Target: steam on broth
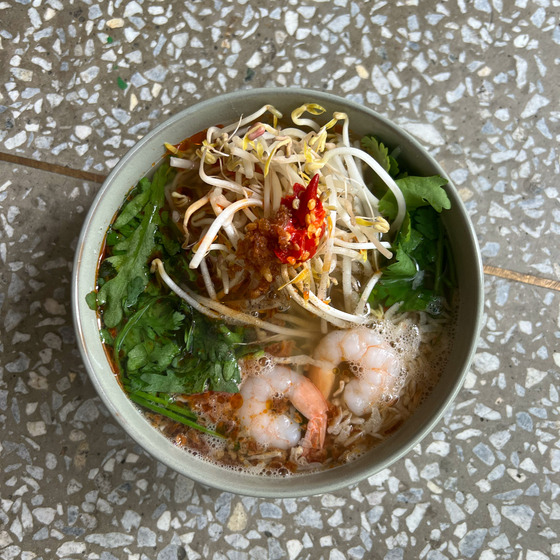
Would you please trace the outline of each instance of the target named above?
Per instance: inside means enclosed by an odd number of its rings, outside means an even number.
[[[347,114],[335,112],[330,120],[323,119],[324,108],[308,103],[293,110],[288,120],[270,105],[225,127],[213,127],[175,146],[166,144],[167,153],[151,179],[143,178],[129,194],[109,227],[97,275],[97,289],[87,296],[89,305],[98,312],[102,340],[123,390],[155,426],[178,445],[200,457],[228,467],[259,474],[282,475],[332,467],[355,459],[399,428],[437,381],[452,345],[456,295],[453,263],[439,213],[451,207],[440,177],[414,177],[399,165],[398,148],[391,152],[377,137],[352,138]]]

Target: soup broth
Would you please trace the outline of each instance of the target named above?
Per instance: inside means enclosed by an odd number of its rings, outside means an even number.
[[[400,168],[397,155],[374,136],[352,139],[346,114],[334,113],[331,120],[317,120],[323,108],[311,103],[295,109],[287,120],[270,105],[226,127],[213,127],[175,146],[166,145],[168,152],[150,181],[144,177],[127,197],[108,230],[98,270],[96,291],[88,296],[89,305],[98,312],[102,341],[122,388],[152,424],[185,451],[230,469],[271,476],[283,476],[338,466],[355,459],[397,431],[437,383],[452,347],[457,298],[452,257],[439,213],[450,207],[442,177],[413,177]]]

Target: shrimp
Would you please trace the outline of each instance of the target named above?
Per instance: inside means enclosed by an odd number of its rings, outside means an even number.
[[[238,412],[240,422],[257,442],[266,446],[287,449],[300,445],[305,448],[322,449],[326,433],[328,404],[320,391],[309,379],[285,366],[277,365],[256,375],[250,375],[245,378],[239,390],[243,398],[243,403]],[[302,439],[300,425],[287,414],[276,414],[271,409],[271,400],[275,397],[286,397],[298,411],[308,419],[307,430]]]
[[[355,375],[343,388],[343,398],[350,411],[359,416],[363,416],[373,408],[381,399],[394,391],[402,366],[401,361],[396,353],[380,334],[368,328],[355,328],[351,329],[332,331],[321,340],[315,349],[314,358],[329,363],[329,368],[314,366],[311,370],[309,377],[322,393],[324,397],[328,398],[333,388],[336,376],[335,369],[341,362],[349,362],[351,368]]]

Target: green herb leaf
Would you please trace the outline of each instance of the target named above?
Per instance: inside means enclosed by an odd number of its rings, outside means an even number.
[[[413,230],[421,241],[421,246],[414,250],[414,257],[420,269],[430,269],[438,258],[438,243],[443,237],[443,233],[439,214],[431,207],[423,207],[417,209],[412,215],[412,224]]]
[[[406,204],[408,212],[427,205],[431,206],[438,212],[451,207],[450,201],[445,190],[441,187],[446,184],[447,180],[439,176],[423,177],[408,176],[395,180],[403,194]],[[388,190],[381,199],[379,205],[379,211],[391,221],[397,216],[397,203],[392,191]]]
[[[396,177],[398,176],[400,171],[399,169],[399,165],[397,159],[391,155],[388,156],[390,166],[389,167],[388,172],[391,177]]]
[[[157,303],[143,318],[139,326],[154,332],[155,336],[167,336],[171,333],[180,329],[184,324],[186,315],[176,310],[177,302],[171,299]]]
[[[393,257],[383,271],[382,277],[370,295],[369,303],[390,306],[400,301],[400,311],[427,311],[433,314],[441,313],[444,284],[443,277],[444,269],[450,261],[444,240],[444,233],[439,213],[450,205],[447,195],[441,187],[446,181],[440,177],[419,178],[415,177],[405,177],[397,180],[407,203],[407,212],[399,233],[392,245]],[[396,215],[396,202],[391,192],[380,200],[380,210],[390,217]]]
[[[419,270],[414,259],[403,249],[402,245],[397,245],[395,253],[395,262],[388,266],[385,271],[386,276],[394,277],[413,278]]]
[[[440,222],[439,217],[434,209],[430,207],[423,207],[417,209],[413,214],[413,227],[425,238],[434,241],[438,239],[440,232]]]
[[[141,304],[119,333],[114,345],[114,354],[117,363],[124,363],[126,374],[133,388],[151,392],[166,392],[195,393],[207,390],[237,392],[240,379],[238,356],[248,351],[245,346],[241,346],[238,355],[237,346],[243,339],[243,329],[231,327],[208,320],[174,295],[159,297],[140,295]]]
[[[127,287],[127,293],[126,297],[125,306],[129,308],[135,305],[140,295],[144,291],[145,287],[145,279],[140,276],[135,276],[130,282]]]
[[[150,191],[149,188],[140,192],[131,200],[127,203],[119,214],[112,227],[117,230],[119,230],[125,225],[138,215],[150,199]],[[149,182],[145,178],[139,183],[147,182],[149,187]]]
[[[187,384],[185,381],[184,376],[177,375],[174,370],[170,370],[164,374],[145,373],[141,377],[141,379],[145,384],[142,390],[148,393],[186,393],[185,388]]]
[[[361,142],[362,149],[372,156],[383,168],[392,177],[396,177],[399,173],[399,166],[397,160],[389,153],[389,149],[372,135],[369,135],[362,137]],[[385,182],[373,172],[368,172],[369,178],[373,192],[377,194],[379,190],[382,194],[386,188]]]
[[[411,278],[415,276],[418,271],[416,261],[413,255],[416,249],[423,239],[416,231],[412,229],[409,215],[407,213],[404,220],[395,242],[392,247],[394,256],[391,262],[384,271],[384,276],[393,278],[397,277],[406,278]]]
[[[103,344],[109,345],[113,345],[114,341],[114,340],[110,332],[106,329],[101,329],[100,332],[100,337]]]
[[[170,367],[173,360],[180,352],[180,348],[174,341],[168,340],[158,341],[154,346],[152,351],[149,355],[149,362],[143,369],[144,372],[151,372],[159,373],[166,370]]]
[[[164,163],[158,169],[155,174],[149,190],[150,196],[139,225],[131,236],[116,245],[115,249],[124,251],[124,253],[105,259],[112,264],[117,271],[117,275],[106,282],[98,292],[98,303],[103,307],[103,320],[108,329],[117,326],[123,318],[125,307],[135,303],[139,294],[147,286],[149,279],[148,262],[150,257],[156,250],[155,234],[160,220],[159,213],[164,201],[164,188],[167,181],[169,169],[168,163]]]
[[[442,302],[442,298],[436,295],[433,290],[428,289],[421,286],[416,288],[413,287],[413,281],[410,279],[387,279],[377,285],[375,289],[374,301],[381,301],[387,308],[396,303],[401,303],[399,311],[427,311],[435,315],[441,312]]]
[[[114,231],[111,227],[108,231],[106,236],[106,240],[105,241],[107,246],[112,247],[116,245],[121,241],[125,238],[124,237],[121,233]]]
[[[201,383],[208,384],[211,390],[232,392],[236,392],[240,379],[240,373],[235,345],[242,340],[242,329],[233,330],[222,324],[218,324],[197,313],[193,318],[190,328],[185,335],[186,348],[198,361],[196,369],[198,374],[194,384],[198,388]],[[187,366],[188,370],[192,364]]]
[[[361,142],[362,149],[370,155],[388,172],[391,168],[391,161],[390,161],[388,148],[384,144],[380,142],[372,135],[367,135],[362,137]]]
[[[168,256],[172,256],[177,255],[181,250],[181,245],[176,239],[171,237],[163,232],[161,228],[158,233],[157,238],[159,242],[163,247]]]
[[[127,367],[129,372],[133,372],[137,371],[147,364],[149,352],[144,344],[137,344],[128,352],[127,359]]]
[[[85,299],[88,306],[91,310],[95,311],[97,308],[97,292],[94,290],[92,291],[86,295]]]

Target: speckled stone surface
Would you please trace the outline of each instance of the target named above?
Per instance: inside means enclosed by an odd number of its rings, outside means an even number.
[[[303,499],[269,500],[243,497],[208,489],[172,472],[139,449],[110,416],[92,388],[76,349],[69,302],[72,259],[81,224],[99,184],[18,165],[0,162],[0,429],[0,559],[174,560],[208,558],[215,560],[274,559],[483,559],[545,560],[560,557],[560,292],[487,275],[484,326],[474,363],[459,397],[432,434],[394,466],[345,491]],[[485,264],[556,280],[560,279],[559,127],[560,0],[346,1],[208,2],[0,0],[0,152],[105,175],[140,136],[183,107],[221,92],[263,86],[319,88],[367,104],[417,136],[452,176],[475,224]]]

